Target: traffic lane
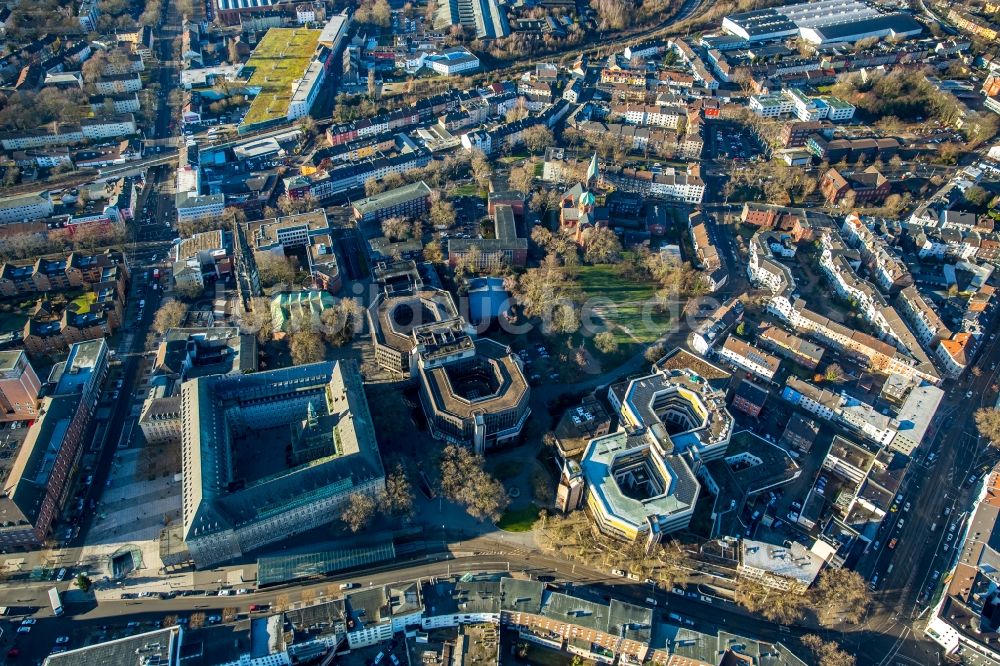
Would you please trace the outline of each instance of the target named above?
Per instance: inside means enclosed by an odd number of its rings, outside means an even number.
[[[105,601],[82,609],[78,604],[67,604],[67,616],[58,620],[51,617],[37,619],[37,627],[64,625],[67,618],[71,618],[75,626],[90,628],[122,626],[128,621],[148,622],[161,620],[166,615],[189,615],[194,612],[219,613],[226,608],[235,608],[240,614],[246,614],[251,604],[274,604],[278,596],[299,593],[306,589],[327,596],[329,586],[358,581],[364,586],[394,583],[477,570],[505,571],[495,555],[486,555],[399,566],[389,571],[374,573],[359,572],[293,587],[268,589],[238,596],[179,596],[170,600],[148,599]],[[649,585],[624,579],[599,571],[586,569],[564,562],[536,556],[518,556],[507,558],[512,572],[522,571],[535,578],[540,575],[554,575],[575,593],[597,599],[607,596],[649,607],[646,598],[656,599],[656,610],[676,612],[695,621],[702,627],[716,627],[768,640],[778,640],[793,633],[799,635],[813,630],[793,627],[779,631],[773,623],[753,617],[729,605],[717,601],[709,603],[661,590],[654,590]]]
[[[914,465],[908,477],[907,489],[911,504],[910,519],[899,533],[895,556],[901,561],[916,564],[894,572],[892,577],[886,580],[887,589],[902,589],[907,587],[913,578],[928,565],[936,551],[929,548],[932,533],[930,528],[942,513],[949,494],[955,493],[956,489],[953,484],[944,489],[935,484],[926,484],[926,492],[911,491],[914,486],[923,487],[928,470],[923,465]],[[942,431],[938,434],[943,439],[939,456],[935,464],[942,470],[952,469],[958,464],[956,444],[953,431]]]
[[[122,387],[108,423],[108,435],[93,472],[94,481],[88,489],[85,499],[89,506],[90,501],[99,502],[109,477],[114,456],[132,405],[141,367],[141,360],[132,354],[137,351],[143,351],[148,330],[162,297],[160,290],[150,290],[139,285],[134,272],[129,298],[134,302],[143,297],[147,302],[142,317],[126,324],[122,330],[128,330],[134,333],[132,344],[122,361]],[[70,544],[81,548],[86,542],[87,536],[93,527],[97,511],[86,512],[86,516],[81,522],[79,536]],[[140,270],[148,270],[142,265],[135,267]]]
[[[896,568],[886,576],[885,584],[896,596],[893,604],[879,609],[883,614],[891,614],[897,610],[914,608],[934,570],[943,571],[942,558],[951,558],[953,543],[946,552],[942,550],[928,528],[943,516],[944,508],[950,497],[954,507],[963,507],[968,501],[969,490],[965,485],[966,471],[975,460],[975,451],[966,451],[963,445],[963,428],[943,428],[937,433],[942,440],[935,466],[941,471],[934,474],[935,479],[941,480],[946,469],[950,473],[945,492],[941,492],[942,486],[927,482],[926,492],[917,493],[914,504],[914,519],[908,525],[897,546],[899,561],[907,562],[908,566]],[[955,423],[964,425],[971,422],[972,413],[980,405],[974,402],[962,401],[953,416]],[[979,377],[974,377],[971,383],[976,394],[986,396],[985,391],[993,379],[984,373]],[[998,350],[995,340],[990,342],[980,358],[980,362],[995,360]],[[919,466],[913,470],[917,485],[922,484],[928,474],[927,467]],[[860,653],[874,659],[879,658],[872,646],[862,643],[857,646]],[[936,530],[942,529],[940,523]]]
[[[170,600],[153,599],[120,601],[110,600],[82,608],[74,603],[67,606],[67,616],[56,622],[49,616],[38,620],[39,626],[58,625],[68,619],[85,627],[123,625],[128,621],[149,621],[162,619],[165,615],[189,614],[198,611],[208,614],[232,607],[245,614],[250,604],[274,604],[278,596],[311,589],[319,596],[326,593],[330,586],[348,582],[358,582],[364,586],[403,582],[420,578],[482,570],[504,571],[505,561],[511,571],[522,571],[531,576],[553,574],[578,593],[582,592],[596,598],[606,595],[646,606],[646,598],[653,598],[659,611],[670,610],[693,620],[700,628],[717,627],[767,640],[787,640],[789,636],[817,632],[813,628],[781,627],[752,616],[730,604],[717,601],[709,603],[659,590],[653,590],[650,586],[542,556],[513,556],[500,563],[494,555],[447,559],[438,556],[437,561],[394,565],[391,570],[376,572],[357,572],[310,583],[268,589],[235,597],[202,596],[196,597],[176,597]],[[896,636],[884,636],[849,627],[848,632],[863,634],[863,643],[870,644],[884,656],[895,644]]]

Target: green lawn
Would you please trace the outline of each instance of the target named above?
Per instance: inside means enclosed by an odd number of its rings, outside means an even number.
[[[501,529],[511,532],[526,532],[531,530],[539,515],[539,508],[533,504],[519,509],[511,509],[504,513],[496,525]]]
[[[83,294],[72,300],[68,305],[77,312],[87,312],[94,303],[95,305],[97,298],[97,294],[91,291]]]
[[[498,160],[503,164],[510,165],[529,158],[531,154],[524,150],[519,150],[519,151],[510,155],[502,157]]]
[[[470,184],[463,185],[455,189],[453,193],[454,196],[459,197],[464,196],[486,198],[483,193],[477,185],[473,183],[468,183]]]
[[[660,313],[654,305],[658,285],[650,281],[638,283],[619,276],[617,265],[596,265],[592,266],[578,266],[576,280],[589,299],[606,299],[604,306],[599,302],[594,304],[594,311],[613,331],[619,344],[651,343],[663,335],[670,320],[669,313]]]

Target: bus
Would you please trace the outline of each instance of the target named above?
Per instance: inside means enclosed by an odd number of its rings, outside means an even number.
[[[60,594],[57,588],[53,587],[48,591],[49,598],[53,613],[57,617],[63,615],[63,609]]]

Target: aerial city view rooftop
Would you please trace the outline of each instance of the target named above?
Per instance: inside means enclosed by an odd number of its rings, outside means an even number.
[[[1000,666],[1000,307],[1000,3],[987,0],[144,0],[7,0],[0,13],[0,664],[43,666],[575,666],[610,664],[673,666]]]

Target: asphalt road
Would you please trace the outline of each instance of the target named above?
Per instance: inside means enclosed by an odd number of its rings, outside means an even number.
[[[750,616],[729,605],[718,601],[708,602],[655,589],[647,585],[538,555],[485,555],[454,558],[441,553],[419,561],[401,562],[368,572],[359,572],[295,586],[293,591],[279,587],[252,594],[225,597],[209,596],[178,597],[166,601],[158,599],[102,602],[98,605],[66,605],[66,616],[57,620],[42,610],[30,633],[16,643],[26,660],[43,657],[54,647],[56,636],[71,637],[70,647],[79,647],[86,636],[92,636],[105,627],[110,636],[138,632],[139,628],[129,629],[126,622],[141,622],[145,631],[157,624],[167,615],[186,617],[193,613],[220,614],[224,608],[234,608],[246,615],[251,604],[275,604],[279,595],[288,594],[292,603],[297,601],[302,591],[311,590],[319,597],[330,594],[330,587],[348,582],[357,583],[364,587],[476,571],[507,571],[522,577],[553,576],[556,580],[553,584],[595,600],[609,597],[648,606],[647,597],[657,600],[656,611],[665,615],[668,610],[694,621],[694,628],[702,630],[724,629],[730,632],[767,640],[790,642],[793,638],[809,632],[795,628],[785,628]],[[38,601],[44,602],[44,592],[39,592]]]
[[[922,638],[922,625],[913,620],[922,608],[918,602],[935,570],[944,571],[954,549],[943,550],[945,506],[952,507],[950,521],[967,509],[971,488],[966,479],[984,461],[976,438],[970,435],[971,415],[980,402],[963,398],[970,387],[976,396],[986,396],[995,378],[987,371],[951,396],[941,412],[949,414],[951,427],[941,427],[930,449],[941,456],[931,468],[918,461],[905,483],[904,494],[912,504],[903,529],[887,528],[887,536],[863,565],[866,575],[878,573],[881,580],[876,605],[864,626],[832,635],[857,655],[860,663],[885,665],[936,663],[937,650]],[[41,606],[38,623],[18,644],[40,657],[49,652],[57,636],[69,634],[74,641],[102,626],[123,626],[128,621],[158,621],[165,615],[216,611],[233,606],[244,612],[250,604],[273,603],[279,594],[290,593],[293,599],[305,588],[323,592],[329,584],[349,581],[372,585],[478,569],[510,569],[533,576],[552,575],[568,586],[587,586],[586,592],[644,604],[647,597],[657,599],[657,609],[667,609],[695,620],[697,628],[723,627],[729,631],[763,639],[788,641],[807,630],[781,627],[746,615],[730,605],[678,596],[567,563],[538,556],[510,555],[503,563],[494,555],[428,562],[395,563],[391,570],[294,586],[294,591],[270,590],[239,597],[180,597],[170,600],[111,601],[91,606],[68,606],[65,619],[46,618],[45,586],[9,590],[12,603],[34,596],[24,604]],[[173,211],[172,198],[155,190],[173,177],[170,168],[159,168],[149,183],[156,210],[149,219],[138,220],[137,237],[144,245],[134,249],[133,276],[153,266],[152,256],[163,252],[172,233],[162,220]],[[110,421],[107,443],[89,493],[96,496],[103,487],[113,454],[127,417],[140,366],[138,356],[123,356],[123,389]],[[134,325],[129,317],[126,325],[135,332],[133,352],[140,352],[161,292],[143,292],[147,301],[144,318]],[[171,108],[163,103],[156,118],[155,138],[169,137]],[[160,28],[161,63],[171,62],[173,29]],[[164,101],[175,84],[176,70],[164,65],[160,70],[160,83]],[[982,355],[981,366],[987,367],[1000,357],[1000,348],[992,342]],[[692,14],[701,4],[699,0],[688,0],[681,13]],[[894,552],[885,548],[891,532],[900,541]],[[145,288],[134,283],[133,302]],[[590,387],[606,380],[603,376],[586,381]],[[20,638],[14,631],[4,632],[6,637]],[[743,282],[728,285],[727,293]],[[67,562],[73,556],[71,548],[66,555]],[[575,390],[564,385],[560,391]]]
[[[118,337],[132,333],[131,346],[114,349],[122,363],[120,369],[110,372],[104,395],[110,394],[113,379],[122,379],[119,397],[112,405],[106,432],[105,444],[94,465],[93,481],[89,486],[81,488],[83,498],[88,505],[99,502],[107,481],[117,446],[129,418],[140,370],[146,336],[162,297],[162,290],[153,290],[146,276],[165,259],[174,232],[161,220],[173,210],[173,198],[161,192],[173,177],[172,169],[160,167],[152,171],[140,202],[139,210],[144,212],[149,198],[152,214],[141,213],[130,223],[135,240],[127,252],[131,278],[130,291]],[[85,510],[82,515],[79,534],[61,550],[58,564],[68,566],[80,560],[81,549],[99,511]],[[154,129],[154,138],[169,137],[170,107],[165,103],[160,105]],[[161,66],[159,79],[166,98],[178,74],[173,66]],[[172,31],[162,27],[159,56],[162,63],[170,62]],[[140,299],[146,302],[142,317],[137,319],[137,305]],[[70,583],[66,581],[59,587],[68,587]]]
[[[908,512],[900,510],[880,536],[881,546],[862,561],[858,571],[869,578],[877,574],[879,578],[874,607],[862,632],[850,636],[859,657],[879,665],[937,663],[937,648],[922,635],[929,604],[940,585],[940,578],[951,568],[958,536],[948,539],[947,534],[961,535],[960,522],[966,517],[981,475],[976,471],[997,458],[995,453],[976,435],[973,414],[980,406],[992,406],[996,394],[991,387],[997,380],[997,371],[987,369],[1000,360],[1000,342],[994,340],[987,343],[976,364],[984,370],[979,377],[969,374],[953,387],[939,409],[934,440],[918,450],[901,492],[912,507]],[[869,632],[876,632],[882,639],[874,643],[869,639]],[[898,542],[894,550],[888,549],[887,544],[894,536]],[[932,452],[939,456],[931,465],[927,462]],[[977,483],[970,483],[969,478],[975,471]],[[888,651],[885,643],[891,639],[896,639]],[[900,518],[906,521],[903,528],[897,527]],[[948,529],[953,523],[957,526],[953,533]],[[968,391],[972,392],[972,398],[965,398]]]

